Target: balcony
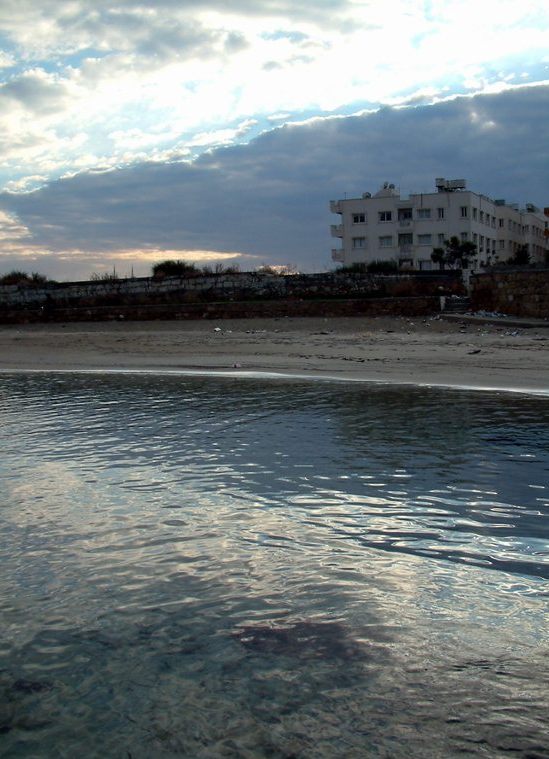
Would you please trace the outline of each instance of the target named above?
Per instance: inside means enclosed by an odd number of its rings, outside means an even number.
[[[345,253],[344,249],[332,249],[331,254],[332,260],[337,262],[341,262],[343,263],[345,259],[345,257],[344,253]]]
[[[412,219],[399,219],[399,226],[402,227],[410,227],[412,224]]]
[[[411,244],[400,244],[399,247],[399,253],[402,254],[411,254],[413,251],[413,245]]]
[[[343,227],[343,223],[338,225],[331,225],[330,230],[331,228],[331,236],[334,237],[342,238],[344,233]]]
[[[330,211],[333,213],[342,213],[342,210],[340,201],[336,201],[332,200],[330,202]]]

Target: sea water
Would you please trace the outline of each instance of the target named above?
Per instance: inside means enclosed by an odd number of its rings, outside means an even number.
[[[11,757],[354,757],[549,756],[549,400],[520,395],[282,380],[38,373],[0,376],[0,755]]]

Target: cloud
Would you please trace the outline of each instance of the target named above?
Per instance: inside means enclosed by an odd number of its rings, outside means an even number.
[[[465,176],[471,190],[513,201],[547,205],[545,168],[549,163],[549,125],[546,118],[549,86],[519,88],[497,94],[458,98],[426,107],[386,108],[362,116],[315,119],[301,125],[286,125],[264,133],[246,145],[222,147],[204,154],[192,163],[144,163],[121,170],[87,173],[56,181],[30,194],[0,194],[0,208],[28,235],[25,242],[49,250],[52,263],[57,251],[82,250],[81,260],[89,272],[89,261],[114,260],[123,251],[153,251],[181,251],[205,251],[252,256],[261,263],[283,264],[294,263],[304,270],[320,270],[331,266],[329,226],[333,221],[328,209],[329,200],[376,190],[387,179],[406,192],[433,192],[435,176]]]
[[[516,71],[525,72],[529,82],[547,77],[545,40],[549,27],[549,11],[541,0],[518,3],[507,0],[419,3],[409,0],[395,0],[390,7],[376,0],[278,0],[143,0],[93,0],[4,0],[0,5],[0,31],[7,43],[0,59],[0,154],[0,187],[30,187],[33,176],[57,178],[95,164],[121,167],[148,159],[160,160],[167,155],[194,155],[215,145],[206,135],[221,135],[223,144],[242,141],[236,125],[253,118],[258,127],[247,132],[247,139],[269,126],[270,114],[286,113],[291,120],[406,102],[428,103],[450,94],[505,88]],[[467,39],[467,56],[462,45]]]
[[[65,85],[57,80],[55,76],[47,73],[41,69],[35,69],[24,72],[21,76],[14,77],[0,87],[0,110],[6,111],[10,106],[12,101],[23,108],[26,112],[33,115],[53,113],[63,107],[68,100],[69,94]]]

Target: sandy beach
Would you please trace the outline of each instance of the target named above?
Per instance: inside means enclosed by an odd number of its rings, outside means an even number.
[[[288,318],[243,320],[48,324],[0,327],[0,371],[53,370],[137,370],[210,372],[267,373],[353,380],[540,392],[549,394],[549,325],[527,328],[507,323],[503,318],[493,325],[460,320],[449,322],[438,317],[410,318],[380,318]]]

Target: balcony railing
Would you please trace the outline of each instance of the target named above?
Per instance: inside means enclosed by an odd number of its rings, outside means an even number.
[[[338,262],[344,262],[344,257],[345,259],[344,252],[346,252],[342,249],[332,249],[331,254],[332,260]]]
[[[332,237],[343,237],[343,226],[344,225],[341,224],[337,225],[331,225],[331,233]]]
[[[411,226],[412,222],[412,219],[399,219],[399,226],[402,227],[407,227]]]
[[[409,254],[413,252],[413,245],[411,244],[400,244],[399,247],[399,252],[402,254]]]

